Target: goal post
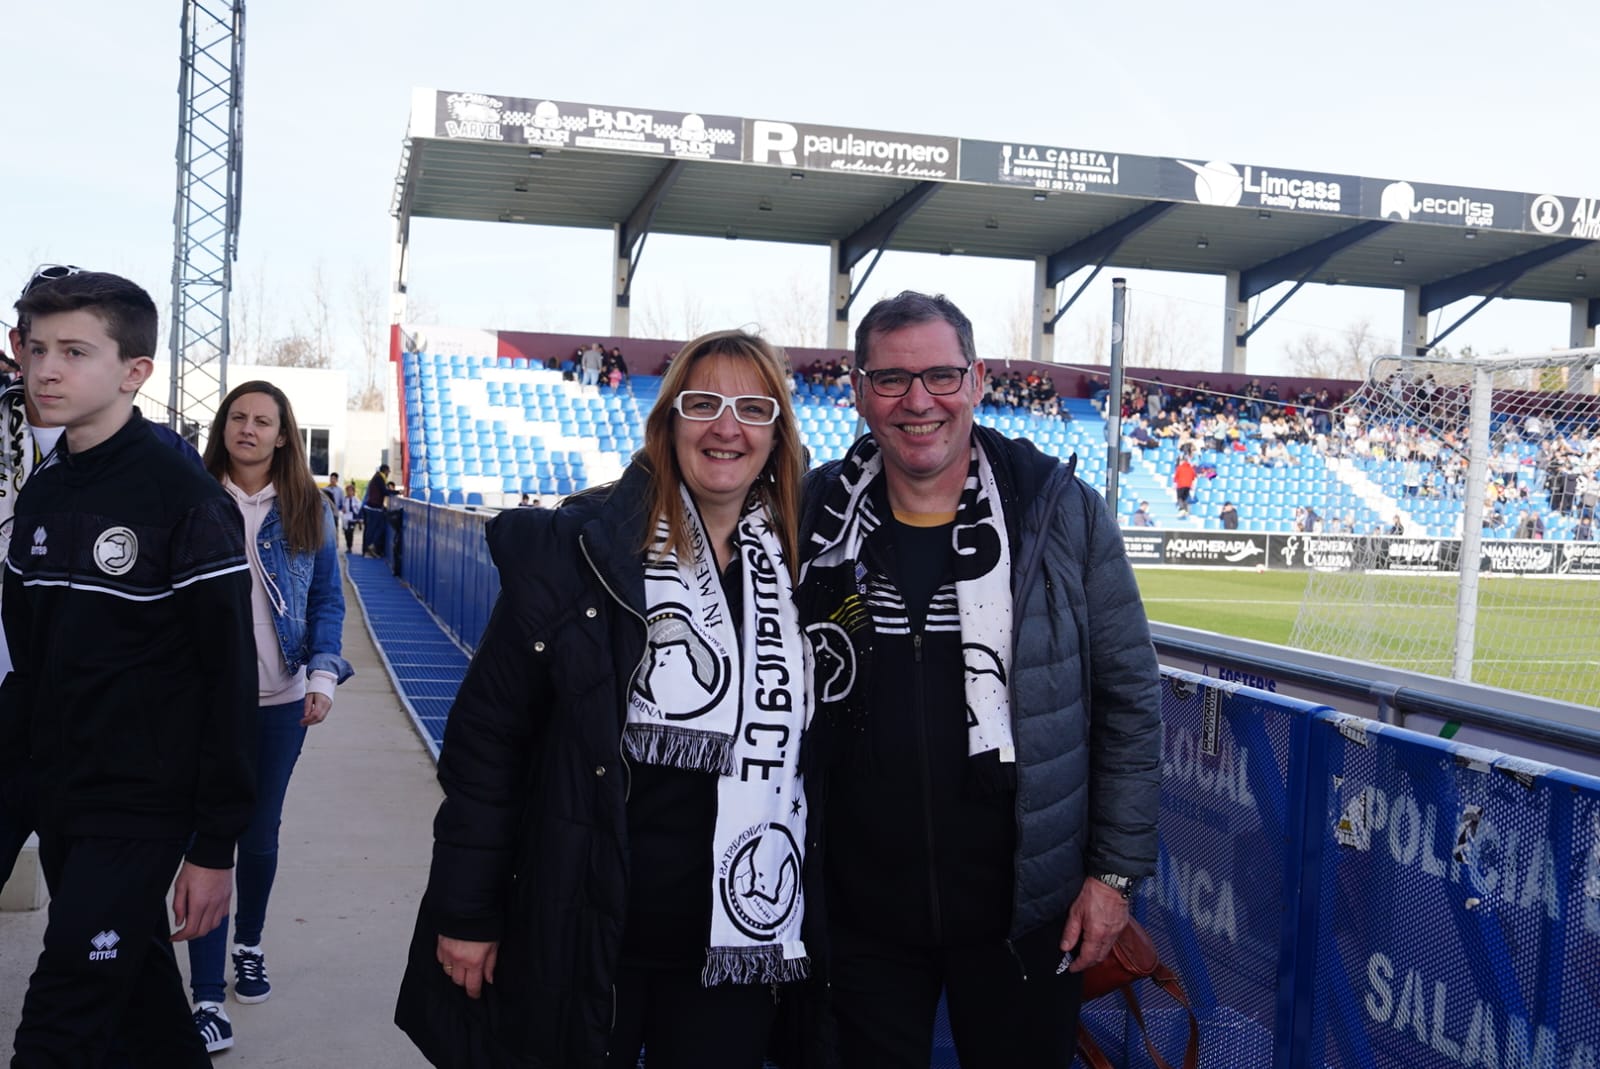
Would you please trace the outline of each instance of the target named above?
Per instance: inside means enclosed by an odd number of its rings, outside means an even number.
[[[1362,501],[1360,530],[1374,550],[1363,568],[1312,571],[1291,635],[1291,645],[1600,707],[1600,568],[1590,569],[1600,483],[1600,398],[1593,392],[1600,348],[1479,358],[1385,356],[1374,361],[1365,384],[1346,402],[1324,444],[1329,467]]]

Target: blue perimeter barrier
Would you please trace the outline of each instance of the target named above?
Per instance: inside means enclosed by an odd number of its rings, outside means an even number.
[[[1600,779],[1346,715],[1329,708],[1186,672],[1163,668],[1162,711],[1165,728],[1160,849],[1157,876],[1142,886],[1134,905],[1165,960],[1181,975],[1201,1023],[1201,1066],[1347,1069],[1485,1066],[1497,1069],[1600,1069]],[[403,579],[458,642],[470,648],[481,635],[499,586],[482,536],[486,515],[406,502]],[[1121,1000],[1107,998],[1085,1006],[1083,1017],[1115,1064],[1142,1069],[1153,1065]],[[1139,993],[1156,1047],[1170,1060],[1182,1053],[1188,1017],[1151,984],[1141,983]],[[957,1065],[942,1018],[933,1066]],[[430,714],[424,732],[443,725]]]

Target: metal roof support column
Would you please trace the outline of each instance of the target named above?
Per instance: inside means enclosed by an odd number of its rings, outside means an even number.
[[[1249,326],[1248,298],[1241,298],[1241,273],[1235,269],[1225,272],[1223,340],[1221,370],[1225,373],[1244,373],[1247,368],[1247,341]]]
[[[1401,330],[1401,356],[1423,355],[1426,351],[1428,329],[1426,316],[1421,309],[1421,287],[1417,285],[1408,285],[1403,288],[1403,306]]]
[[[1596,311],[1600,311],[1600,299],[1579,299],[1571,302],[1571,311],[1569,347],[1574,348],[1594,348],[1596,340]],[[1590,394],[1596,393],[1595,370],[1593,366],[1570,369],[1567,387],[1568,392]]]
[[[631,337],[630,330],[631,316],[630,297],[633,263],[624,224],[613,224],[615,270],[613,278],[613,296],[610,331],[613,337]],[[642,248],[644,235],[639,235],[639,243]]]
[[[391,248],[391,277],[390,324],[403,324],[406,318],[409,271],[409,226],[410,222],[409,203],[405,203],[394,215],[393,241]]]
[[[848,312],[851,302],[851,279],[850,268],[841,261],[842,241],[832,240],[829,244],[829,282],[830,296],[827,315],[827,346],[836,349],[850,349]],[[845,312],[842,318],[837,314],[841,311]]]
[[[839,285],[837,278],[841,273],[845,275],[842,300],[835,300],[833,310],[834,324],[830,325],[829,338],[843,335],[847,337],[850,308],[884,254],[900,225],[909,218],[940,189],[940,183],[925,180],[917,184],[850,235],[829,245],[836,291]],[[874,254],[859,280],[852,285],[850,275],[856,265],[870,253]]]
[[[614,336],[629,336],[631,285],[656,213],[683,173],[684,160],[672,160],[662,168],[649,188],[624,221],[614,226],[614,253],[617,267],[614,278],[611,331]]]
[[[1032,296],[1030,301],[1031,317],[1030,359],[1040,362],[1054,362],[1055,286],[1049,280],[1049,259],[1046,255],[1035,256],[1035,271]]]

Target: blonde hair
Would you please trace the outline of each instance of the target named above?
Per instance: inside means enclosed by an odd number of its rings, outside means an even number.
[[[790,398],[788,361],[782,349],[758,336],[740,329],[708,333],[688,342],[673,359],[664,376],[657,399],[645,423],[643,452],[654,474],[644,550],[653,546],[657,518],[665,518],[669,531],[666,549],[684,559],[691,553],[689,531],[680,489],[683,479],[676,455],[673,432],[678,416],[672,405],[684,388],[696,364],[709,357],[725,357],[753,370],[778,406],[778,416],[773,425],[773,449],[753,488],[771,514],[792,580],[797,576],[797,530],[801,482],[804,472],[804,454]]]

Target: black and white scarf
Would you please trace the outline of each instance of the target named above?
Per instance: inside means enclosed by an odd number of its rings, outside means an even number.
[[[702,984],[783,982],[805,978],[810,966],[800,934],[804,906],[801,885],[807,807],[798,769],[800,744],[813,712],[808,655],[779,538],[766,508],[752,499],[736,527],[735,550],[741,560],[742,625],[735,629],[712,549],[691,496],[683,491],[692,555],[683,561],[666,549],[668,529],[661,521],[644,566],[648,649],[630,687],[624,742],[627,755],[640,762],[718,774],[717,811],[713,842],[712,922]]]
[[[963,659],[969,759],[992,753],[1002,766],[1015,766],[1008,680],[1012,647],[1011,549],[994,473],[984,450],[974,441],[951,535]],[[869,655],[872,614],[865,602],[868,592],[868,569],[862,561],[863,544],[881,524],[870,490],[883,471],[882,453],[871,435],[858,440],[843,460],[840,479],[822,505],[808,543],[802,548],[801,585],[816,591],[807,630],[818,669],[816,685],[818,703],[861,707],[864,700],[856,668]]]

